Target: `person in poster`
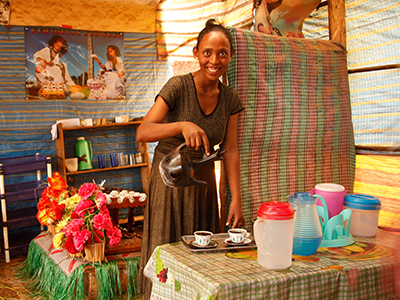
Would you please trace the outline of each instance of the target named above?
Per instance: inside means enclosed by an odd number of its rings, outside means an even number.
[[[66,99],[79,100],[83,99],[94,100],[105,99],[125,99],[126,89],[126,79],[123,56],[124,38],[123,33],[115,33],[95,32],[61,28],[43,27],[25,28],[25,52],[26,74],[26,99]],[[107,72],[94,61],[94,53],[97,53],[99,60],[103,62],[106,69],[115,69],[117,73]],[[114,45],[119,51],[111,49],[107,49],[109,45]],[[106,59],[107,51],[111,55],[110,59]],[[110,68],[106,62],[110,60]],[[119,71],[122,66],[123,74]]]
[[[108,45],[106,51],[106,61],[105,65],[102,63],[96,54],[93,54],[93,59],[98,63],[101,68],[98,73],[98,79],[104,80],[105,86],[105,92],[108,98],[123,98],[126,92],[125,85],[126,80],[125,73],[125,68],[123,60],[120,57],[121,55],[119,47],[114,45]]]
[[[53,35],[48,42],[48,46],[36,52],[33,57],[35,62],[36,67],[35,69],[37,82],[41,87],[39,94],[45,98],[65,98],[65,91],[69,92],[69,87],[75,85],[68,72],[68,66],[64,63],[60,63],[59,58],[68,52],[68,43],[61,35]]]
[[[0,0],[0,25],[7,25],[9,24],[10,6],[10,0]]]

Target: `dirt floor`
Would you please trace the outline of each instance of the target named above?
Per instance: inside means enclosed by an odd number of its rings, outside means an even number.
[[[25,299],[33,299],[28,295],[32,294],[25,288],[26,284],[15,276],[16,270],[21,263],[25,261],[26,256],[19,256],[11,259],[10,263],[5,263],[4,252],[0,256],[0,300]]]

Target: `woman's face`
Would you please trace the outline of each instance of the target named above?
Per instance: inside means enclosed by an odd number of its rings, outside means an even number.
[[[111,57],[115,57],[116,56],[115,51],[115,50],[111,48],[107,48],[107,54]]]
[[[63,42],[59,41],[56,41],[53,45],[53,47],[54,51],[58,52],[62,49],[63,45]]]
[[[228,37],[223,33],[219,31],[214,31],[205,35],[198,45],[198,48],[195,47],[193,50],[193,54],[195,58],[199,60],[200,69],[205,76],[210,80],[215,80],[222,76],[226,70],[228,65],[231,60],[233,55],[233,51],[231,51],[231,46]]]

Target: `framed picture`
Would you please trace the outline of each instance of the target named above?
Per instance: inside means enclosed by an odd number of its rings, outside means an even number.
[[[93,100],[112,99],[125,99],[126,93],[126,81],[124,57],[124,37],[122,33],[84,31],[62,28],[26,28],[25,33],[26,92],[27,98],[32,99],[38,98],[47,99],[89,99]]]

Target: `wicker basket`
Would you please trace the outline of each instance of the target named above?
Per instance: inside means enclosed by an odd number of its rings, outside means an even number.
[[[108,262],[105,256],[105,244],[104,242],[102,243],[97,243],[90,245],[84,245],[84,253],[85,255],[83,259],[84,261],[88,261],[93,263],[93,267],[95,262],[99,262],[100,266],[102,261]]]
[[[48,230],[46,231],[51,233],[53,237],[56,235],[56,225],[52,224],[49,224],[48,226],[47,224]]]

